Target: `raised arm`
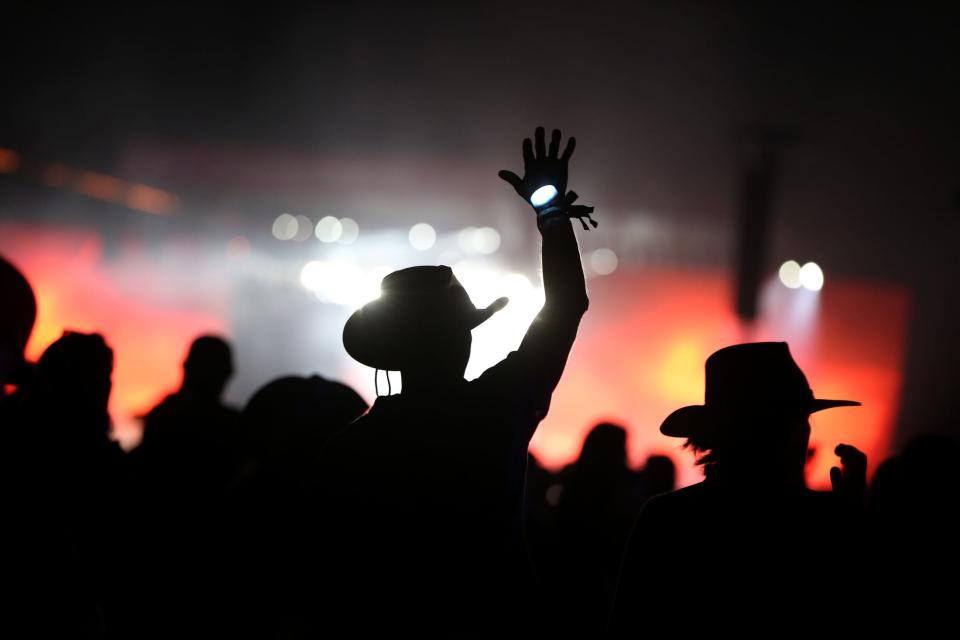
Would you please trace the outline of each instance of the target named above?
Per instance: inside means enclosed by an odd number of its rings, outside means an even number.
[[[566,191],[568,161],[575,147],[575,140],[570,138],[563,153],[559,154],[561,133],[554,129],[549,148],[545,148],[544,129],[537,128],[534,143],[528,138],[523,143],[524,177],[506,170],[499,173],[535,211],[537,224],[542,236],[542,264],[545,304],[530,326],[518,350],[489,372],[494,377],[508,377],[517,390],[527,393],[534,399],[541,399],[545,409],[550,394],[558,383],[577,332],[580,320],[589,305],[577,242],[572,227],[572,218],[588,219],[594,208],[573,204],[578,195]]]

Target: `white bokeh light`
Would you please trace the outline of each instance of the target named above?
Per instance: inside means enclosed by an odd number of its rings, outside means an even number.
[[[534,191],[530,198],[531,204],[538,207],[547,204],[556,197],[558,190],[552,185],[547,184]]]
[[[618,265],[618,259],[614,251],[608,248],[601,248],[592,252],[590,256],[590,264],[593,271],[600,275],[608,275],[614,272]]]
[[[500,234],[497,230],[491,227],[484,227],[476,230],[473,235],[473,244],[476,251],[483,254],[490,254],[494,253],[499,249],[501,242]]]
[[[783,285],[791,289],[796,289],[802,287],[801,276],[801,266],[795,260],[789,260],[782,264],[778,272],[779,279]]]
[[[310,261],[303,266],[300,275],[300,281],[303,287],[311,291],[317,291],[323,284],[323,279],[326,275],[325,268],[325,263],[318,261]]]
[[[341,244],[351,244],[359,238],[359,226],[352,218],[340,218],[341,232],[338,242]]]
[[[312,261],[303,266],[300,276],[301,284],[307,289],[313,292],[319,300],[328,303],[341,305],[355,309],[380,296],[380,281],[384,274],[380,269],[366,271],[351,262],[341,261]]]
[[[272,234],[276,239],[284,241],[293,239],[297,235],[298,223],[296,217],[288,213],[283,213],[276,218],[272,226]]]
[[[411,228],[409,232],[409,242],[416,250],[424,251],[433,247],[436,241],[436,232],[431,225],[424,223],[418,223]]]
[[[803,287],[811,291],[818,291],[822,289],[824,282],[824,275],[822,269],[814,262],[808,262],[800,269],[799,276],[800,281]]]
[[[315,230],[315,235],[321,242],[328,243],[332,243],[337,241],[341,238],[343,231],[342,222],[333,216],[324,216],[317,224]]]
[[[295,234],[292,239],[293,240],[299,242],[307,240],[313,234],[313,225],[311,220],[305,215],[297,215],[296,218],[297,225]]]

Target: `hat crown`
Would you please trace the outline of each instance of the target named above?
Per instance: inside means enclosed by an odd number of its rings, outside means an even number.
[[[735,411],[765,409],[805,409],[813,399],[813,393],[804,374],[793,359],[786,342],[767,342],[735,345],[717,351],[708,358],[705,367],[705,406],[724,411]]]
[[[397,298],[418,297],[421,304],[430,302],[452,304],[457,307],[471,310],[475,308],[469,298],[468,294],[456,277],[449,266],[415,266],[392,272],[383,278],[380,286],[381,298]]]
[[[415,266],[393,272],[381,279],[381,297],[366,304],[352,314],[344,327],[343,344],[349,354],[358,361],[372,367],[389,370],[400,370],[420,357],[423,345],[436,343],[450,337],[460,338],[504,306],[506,299],[500,299],[484,309],[477,309],[449,266]]]

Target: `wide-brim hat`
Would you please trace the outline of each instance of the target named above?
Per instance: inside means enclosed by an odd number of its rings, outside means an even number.
[[[508,298],[500,298],[485,308],[477,308],[449,266],[419,266],[395,271],[382,279],[380,298],[365,305],[351,315],[343,329],[343,344],[348,353],[356,360],[370,367],[387,370],[402,370],[417,359],[425,345],[440,341],[443,337],[472,330],[506,305]]]
[[[815,398],[805,376],[793,358],[785,341],[733,345],[715,352],[707,359],[705,367],[705,404],[684,407],[672,412],[659,427],[662,434],[673,437],[694,437],[706,433],[720,425],[748,416],[767,416],[787,414],[807,415],[829,408],[861,405],[858,401]]]

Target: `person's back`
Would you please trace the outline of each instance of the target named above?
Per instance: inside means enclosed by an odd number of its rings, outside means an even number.
[[[201,336],[193,342],[183,366],[184,374],[181,388],[152,409],[145,418],[143,440],[134,453],[153,499],[182,503],[194,500],[203,502],[222,493],[231,482],[236,471],[239,436],[239,411],[222,403],[221,397],[224,387],[233,373],[232,354],[227,341],[215,336]]]
[[[317,507],[317,481],[322,472],[320,461],[327,440],[368,410],[366,402],[349,386],[317,375],[308,377],[286,376],[267,383],[254,394],[243,409],[242,416],[247,465],[235,497],[241,509],[231,540],[237,547],[229,560],[245,585],[238,599],[237,610],[245,612],[244,632],[253,637],[299,637],[325,618],[323,599],[329,580],[329,549],[323,533],[331,525]]]
[[[220,397],[233,371],[231,348],[223,338],[202,335],[193,342],[183,366],[182,388],[157,405],[145,418],[143,440],[133,455],[142,490],[136,535],[140,552],[133,561],[139,567],[139,615],[146,630],[161,636],[187,628],[223,631],[226,612],[235,612],[231,594],[238,585],[230,545],[238,535],[235,524],[236,510],[229,500],[237,474],[240,433],[239,411],[224,405]],[[175,589],[175,598],[170,595],[171,584]]]
[[[393,396],[380,398],[371,410],[335,442],[336,457],[348,463],[335,466],[341,514],[348,514],[359,584],[355,588],[378,590],[373,599],[396,606],[395,615],[409,615],[415,620],[440,613],[450,621],[462,620],[468,626],[477,622],[466,616],[478,608],[516,606],[516,594],[507,593],[527,579],[521,534],[520,511],[528,438],[518,436],[518,428],[529,430],[539,422],[539,411],[519,405],[498,385],[482,378],[450,388],[440,397]],[[368,584],[371,574],[379,578]]]
[[[100,335],[65,332],[40,358],[35,379],[10,399],[11,423],[5,424],[9,456],[3,466],[7,527],[5,540],[11,553],[5,561],[5,578],[11,582],[7,591],[20,601],[13,616],[5,620],[27,619],[33,632],[65,636],[94,635],[123,628],[127,610],[124,558],[128,539],[114,540],[113,535],[129,526],[128,508],[132,492],[125,456],[119,446],[109,439],[110,419],[107,410],[114,355]]]
[[[854,515],[836,496],[799,487],[734,487],[710,479],[689,487],[653,498],[646,503],[635,524],[617,598],[632,605],[638,621],[651,624],[676,622],[693,611],[715,620],[763,611],[770,615],[797,610],[797,598],[808,595],[810,589],[828,578],[821,571],[848,551]]]
[[[586,216],[593,209],[571,205],[576,196],[566,192],[566,164],[573,147],[572,140],[562,158],[558,156],[559,132],[554,132],[548,158],[541,129],[537,129],[537,158],[528,139],[525,143],[526,178],[502,171],[501,176],[527,198],[546,181],[556,186],[556,207],[538,212],[543,241],[543,270],[546,303],[517,350],[473,382],[462,379],[471,346],[470,330],[502,307],[505,300],[477,310],[448,267],[416,267],[395,272],[383,280],[381,297],[353,315],[344,329],[344,345],[354,358],[374,368],[401,371],[403,392],[377,399],[370,411],[331,442],[323,463],[328,472],[326,507],[334,518],[331,529],[339,579],[335,613],[362,627],[389,627],[451,633],[499,628],[508,621],[517,621],[529,603],[523,599],[529,578],[521,531],[521,505],[528,444],[548,408],[587,303],[579,254],[569,217]]]
[[[844,468],[833,468],[834,493],[819,493],[806,488],[804,477],[810,431],[809,416],[813,411],[858,404],[852,401],[815,399],[800,368],[794,363],[785,343],[761,343],[732,346],[714,353],[707,361],[706,403],[677,410],[664,421],[660,431],[668,436],[685,438],[705,470],[706,480],[696,485],[649,499],[637,519],[624,558],[611,622],[616,635],[641,635],[644,630],[676,625],[686,619],[700,619],[718,629],[750,630],[763,628],[771,620],[790,620],[794,628],[817,628],[847,602],[829,599],[812,608],[807,601],[820,589],[829,589],[833,570],[858,576],[862,563],[856,551],[867,463],[863,454],[846,444],[836,448]]]

